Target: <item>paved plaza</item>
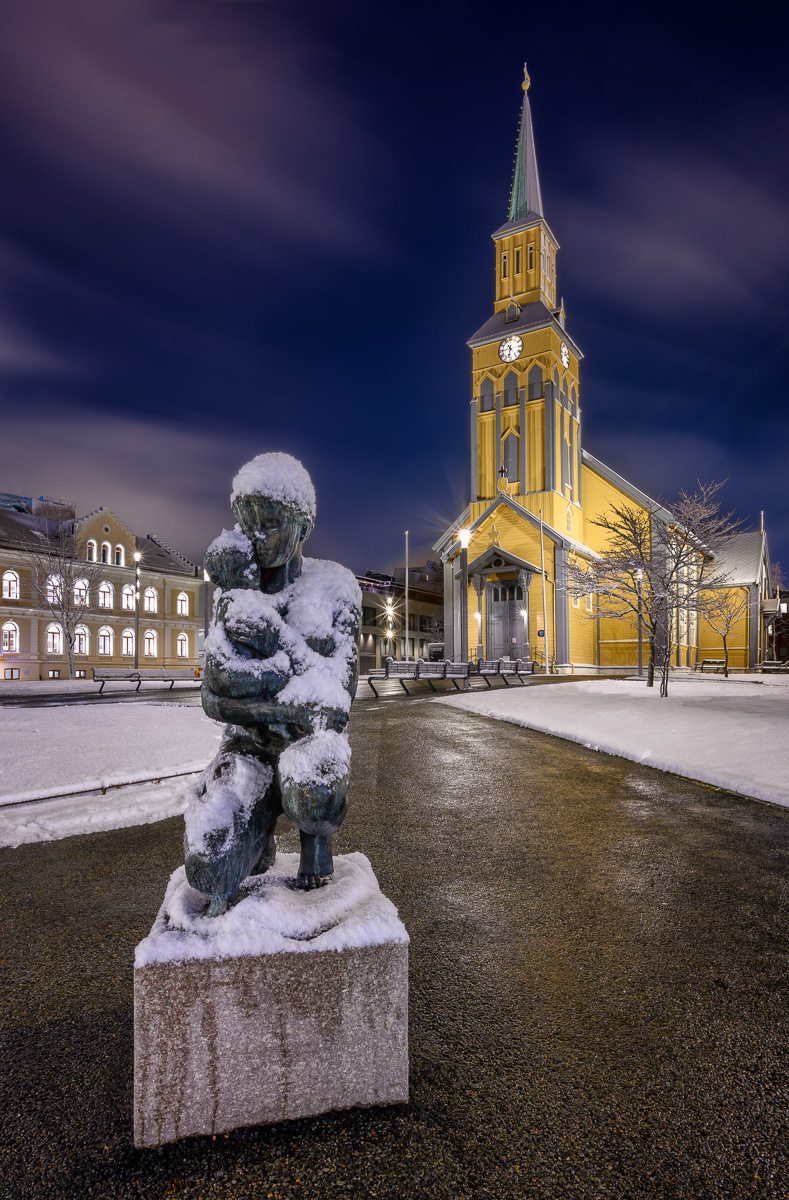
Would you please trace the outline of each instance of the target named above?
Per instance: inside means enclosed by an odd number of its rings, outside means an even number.
[[[350,1112],[173,1144],[158,1152],[132,1149],[132,956],[135,943],[148,932],[170,873],[181,862],[182,819],[0,851],[2,945],[0,1191],[11,1200],[135,1197],[233,1198],[535,1198],[555,1200],[776,1197],[789,1195],[786,1131],[789,1090],[789,968],[787,960],[789,812],[687,781],[571,743],[421,698],[391,696],[355,702],[350,728],[354,757],[351,807],[334,849],[365,852],[411,933],[411,1097],[408,1106]],[[282,821],[283,849],[295,849],[296,837]]]

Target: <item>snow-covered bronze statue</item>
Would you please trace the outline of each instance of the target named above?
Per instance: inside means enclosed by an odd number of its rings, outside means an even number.
[[[326,883],[333,872],[331,836],[345,816],[350,755],[345,729],[357,680],[357,648],[361,595],[353,574],[338,563],[302,558],[302,548],[314,525],[315,493],[307,470],[289,454],[262,454],[243,466],[233,481],[231,505],[238,524],[215,539],[206,552],[206,571],[221,590],[206,643],[202,701],[205,713],[227,725],[218,753],[193,789],[186,814],[185,867],[190,886],[210,896],[209,916],[223,913],[248,875],[264,873],[274,862],[276,821],[283,812],[300,828],[301,854],[295,886],[308,890]]]

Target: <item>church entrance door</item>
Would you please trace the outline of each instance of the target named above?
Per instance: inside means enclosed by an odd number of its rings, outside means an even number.
[[[488,602],[488,655],[489,659],[508,658],[514,659],[526,656],[526,623],[521,613],[525,606],[523,590],[519,584],[504,582],[489,585]]]

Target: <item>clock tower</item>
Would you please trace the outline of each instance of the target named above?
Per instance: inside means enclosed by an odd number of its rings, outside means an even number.
[[[563,303],[557,300],[556,263],[559,244],[544,215],[529,98],[530,79],[524,66],[523,97],[514,172],[507,221],[492,235],[495,249],[495,283],[492,316],[467,343],[472,349],[470,512],[472,521],[500,494],[508,495],[554,528],[582,538],[581,487],[581,419],[578,371],[582,354],[566,330]]]

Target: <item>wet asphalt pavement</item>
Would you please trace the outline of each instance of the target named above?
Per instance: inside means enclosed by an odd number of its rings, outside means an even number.
[[[789,1196],[789,963],[787,959],[789,814],[555,739],[423,700],[394,697],[355,703],[351,726],[354,766],[351,807],[334,849],[366,852],[411,934],[410,1018],[411,1100],[407,1106],[349,1112],[173,1144],[157,1152],[132,1147],[132,954],[158,909],[169,873],[180,861],[182,820],[0,851],[0,922],[5,970],[0,987],[0,1195],[11,1200],[78,1197],[291,1198],[561,1198],[567,1200]],[[296,837],[288,831],[282,848],[296,849]]]

